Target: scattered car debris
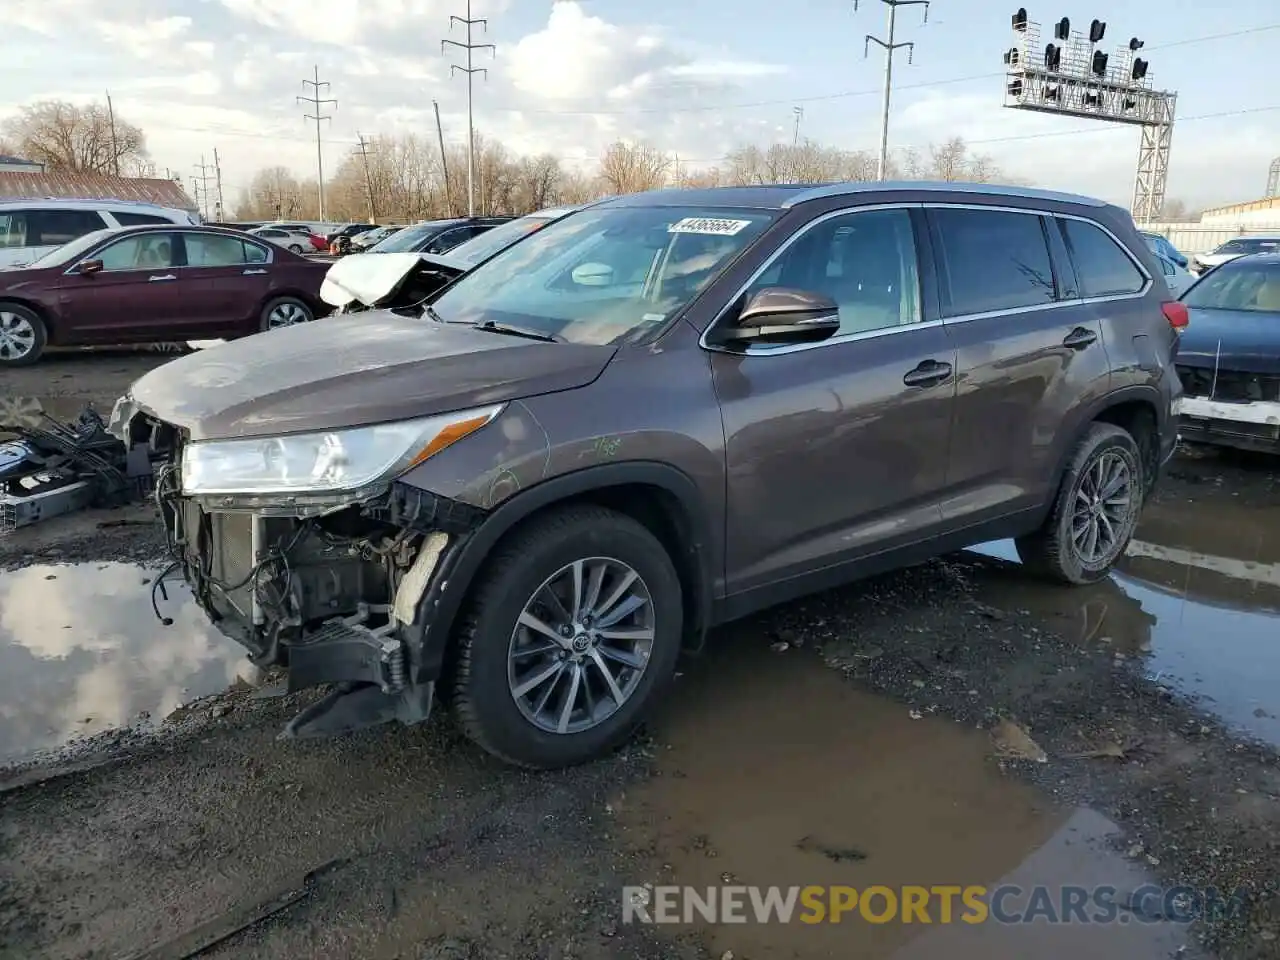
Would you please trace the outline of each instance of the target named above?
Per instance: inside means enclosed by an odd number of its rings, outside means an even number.
[[[10,419],[0,419],[0,429],[17,438],[0,444],[0,536],[55,516],[94,506],[121,506],[150,492],[153,472],[146,447],[127,450],[124,444],[107,432],[106,424],[91,406],[86,407],[75,421],[62,422],[46,414],[35,400],[34,405],[9,402],[4,412],[16,414]]]

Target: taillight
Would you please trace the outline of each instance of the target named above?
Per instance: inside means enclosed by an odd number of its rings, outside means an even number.
[[[1181,301],[1170,301],[1162,304],[1162,311],[1170,326],[1176,331],[1181,331],[1189,325],[1189,310]]]

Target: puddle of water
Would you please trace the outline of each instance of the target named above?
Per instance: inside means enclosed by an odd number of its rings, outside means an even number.
[[[768,886],[845,885],[856,887],[1010,882],[1060,884],[1107,882],[1123,888],[1137,869],[1088,841],[1107,833],[1111,824],[1061,810],[1032,788],[1005,776],[991,758],[987,734],[931,714],[913,721],[906,706],[859,690],[835,671],[803,652],[771,653],[765,639],[742,632],[730,642],[722,641],[682,679],[655,724],[657,738],[672,745],[660,755],[661,774],[614,803],[627,842],[652,851],[660,875],[627,879],[629,883],[680,884],[702,889],[727,883]],[[1060,955],[1039,949],[1062,939],[1063,927],[994,930],[895,923],[874,924],[849,919],[839,924],[725,924],[701,927],[716,956],[823,958],[946,958],[971,955],[989,960],[1019,960],[1027,956],[1076,956],[1081,940],[1064,940]],[[1140,942],[1094,934],[1089,943],[1098,957],[1158,956],[1150,928]],[[1099,949],[1113,939],[1115,952]],[[1159,938],[1176,934],[1161,926]]]
[[[1058,588],[1023,576],[1018,570],[994,571],[982,586],[990,602],[1062,619],[1061,632],[1078,641],[1107,642],[1126,656],[1142,655],[1147,675],[1193,698],[1228,723],[1251,735],[1280,745],[1280,689],[1274,681],[1280,674],[1280,517],[1233,504],[1207,502],[1184,504],[1162,502],[1149,505],[1127,554],[1110,580],[1085,588]],[[1016,563],[1012,542],[1003,541],[974,548],[978,553]]]
[[[93,734],[130,725],[144,713],[157,723],[183,703],[225,689],[237,680],[256,681],[256,669],[243,658],[240,649],[213,629],[179,584],[167,584],[170,599],[163,611],[175,621],[167,628],[156,619],[151,608],[148,580],[157,573],[124,562],[70,565],[39,565],[0,574],[0,762],[14,762]]]

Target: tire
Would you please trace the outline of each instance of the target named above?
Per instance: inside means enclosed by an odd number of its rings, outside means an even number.
[[[314,311],[309,304],[297,297],[287,296],[275,298],[267,303],[260,314],[260,328],[263,332],[313,321],[315,317]],[[294,319],[285,319],[291,315]]]
[[[665,548],[647,528],[623,514],[593,506],[568,507],[533,521],[499,544],[479,574],[456,635],[449,680],[452,709],[466,735],[486,751],[511,764],[536,769],[567,767],[596,758],[626,741],[671,680],[681,646],[684,595],[677,571]],[[584,562],[583,597],[591,596],[592,571],[609,562],[626,566],[638,576],[637,584],[650,600],[613,626],[613,630],[651,630],[647,659],[637,674],[599,653],[621,640],[575,654],[574,642],[564,638],[567,651],[512,657],[524,642],[554,648],[553,641],[519,623],[529,604],[541,611],[534,601],[550,578],[579,561]],[[539,725],[533,702],[547,693],[549,706],[543,719],[559,723],[571,693],[577,693],[570,708],[576,718],[565,733]],[[517,689],[532,677],[556,668],[555,661],[562,661],[558,675],[517,701]],[[621,567],[613,567],[595,590],[606,601],[621,582]],[[615,688],[625,695],[619,707],[599,664],[609,666]],[[627,591],[611,610],[631,605],[636,594]],[[585,717],[589,704],[601,715],[593,721]],[[585,633],[574,639],[590,643]],[[628,623],[635,616],[641,626]]]
[[[290,244],[287,248],[289,251],[295,254],[300,255],[303,253],[303,249],[300,245],[296,244]]]
[[[1025,566],[1035,574],[1058,582],[1076,585],[1094,583],[1106,578],[1123,553],[1136,528],[1144,499],[1146,484],[1139,447],[1132,436],[1120,427],[1105,423],[1093,423],[1076,445],[1048,518],[1038,532],[1016,540],[1018,554]],[[1091,496],[1100,474],[1108,475],[1115,464],[1122,464],[1128,472],[1127,501],[1122,508],[1106,511],[1107,527],[1111,532],[1111,544],[1103,550],[1100,533],[1095,557],[1086,555],[1088,543],[1080,544],[1073,536],[1073,526],[1079,528],[1082,515],[1074,510],[1085,498]]]
[[[11,303],[0,303],[0,367],[21,367],[33,365],[40,359],[47,345],[47,329],[42,319],[36,312],[22,305]]]

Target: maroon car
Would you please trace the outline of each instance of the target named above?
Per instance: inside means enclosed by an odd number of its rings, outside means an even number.
[[[328,266],[227,228],[150,225],[93,232],[19,269],[0,270],[0,367],[33,364],[47,347],[164,342],[206,338],[231,338],[311,320],[329,310],[319,298],[319,289]]]

